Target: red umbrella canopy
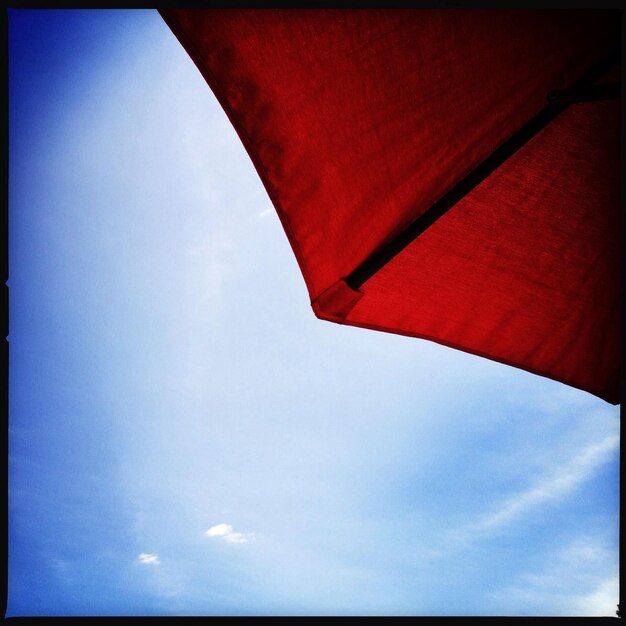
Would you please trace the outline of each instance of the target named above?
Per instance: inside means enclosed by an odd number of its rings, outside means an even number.
[[[619,195],[620,117],[619,98],[620,12],[605,10],[163,10],[161,14],[207,80],[250,155],[284,226],[307,286],[315,314],[324,320],[428,339],[542,375],[592,393],[612,403],[619,403]]]

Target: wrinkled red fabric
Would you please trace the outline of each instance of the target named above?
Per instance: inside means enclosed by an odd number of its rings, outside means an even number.
[[[561,381],[615,403],[619,402],[620,336],[619,303],[619,100],[573,104],[355,292],[343,280],[366,258],[404,229],[546,105],[546,93],[568,87],[619,41],[621,13],[607,10],[172,10],[160,12],[205,77],[246,147],[278,213],[302,271],[316,316],[322,319],[428,339]]]

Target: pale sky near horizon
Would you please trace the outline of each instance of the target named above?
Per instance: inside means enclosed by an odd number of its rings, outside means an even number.
[[[201,75],[156,11],[148,10],[9,10],[9,209],[10,311],[8,615],[615,615],[618,598],[619,408],[565,385],[429,342],[323,322],[313,316],[302,276],[273,207],[240,141]]]

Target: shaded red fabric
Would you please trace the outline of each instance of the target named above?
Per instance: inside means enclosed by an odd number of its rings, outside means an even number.
[[[619,41],[621,13],[605,10],[161,10],[161,14],[205,77],[246,147],[280,217],[304,277],[315,314],[321,319],[428,339],[561,381],[615,403],[619,402],[620,338],[619,301],[619,212],[620,100],[574,103],[356,291],[343,281],[356,267],[410,224],[546,105],[547,92],[567,88]]]

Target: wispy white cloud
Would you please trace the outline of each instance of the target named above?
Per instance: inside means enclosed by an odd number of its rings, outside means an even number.
[[[499,528],[528,513],[531,509],[549,501],[557,499],[572,491],[589,478],[598,467],[609,460],[610,456],[619,447],[619,435],[611,435],[606,437],[601,441],[589,445],[567,463],[558,467],[550,474],[526,491],[516,494],[502,502],[476,522],[462,530],[459,534],[463,535],[474,534]]]
[[[149,553],[142,553],[137,557],[137,561],[142,564],[151,565],[160,565],[160,559],[157,554]]]
[[[598,617],[615,617],[619,595],[619,577],[616,575],[602,581],[588,594],[582,597],[575,603],[576,613],[580,615]]]
[[[611,453],[619,447],[619,436],[615,435],[606,436],[602,441],[590,445],[584,449],[567,464],[556,469],[554,473],[529,490],[521,493],[506,501],[494,512],[483,519],[480,524],[484,529],[499,526],[526,512],[530,508],[548,500],[558,498],[573,490],[596,470],[598,466],[607,461]]]
[[[495,594],[526,607],[526,614],[537,614],[569,616],[615,616],[619,599],[618,564],[617,554],[610,551],[608,547],[588,537],[580,537],[546,555],[545,563],[539,570],[523,574],[511,585],[499,590]]]
[[[268,207],[259,213],[258,216],[261,218],[271,214],[273,211],[274,210],[273,207]]]
[[[255,533],[244,533],[234,532],[232,525],[225,523],[221,523],[211,527],[206,531],[206,535],[210,537],[219,538],[225,542],[238,544],[247,542],[255,537]]]
[[[70,561],[54,556],[49,556],[49,563],[56,573],[58,577],[64,584],[69,585],[76,583],[79,579],[77,578],[75,569]]]

